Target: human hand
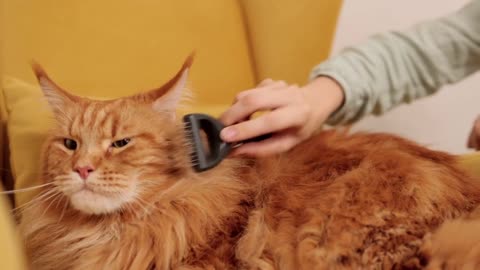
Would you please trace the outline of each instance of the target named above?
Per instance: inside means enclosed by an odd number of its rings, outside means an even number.
[[[474,124],[472,128],[467,142],[467,146],[468,148],[472,148],[476,150],[480,150],[480,116],[478,116],[474,122]]]
[[[274,81],[270,79],[266,79],[255,88],[241,92],[237,95],[234,103],[227,111],[223,113],[220,119],[227,127],[223,129],[220,135],[223,140],[229,142],[239,142],[272,132],[273,136],[263,141],[246,143],[235,149],[233,155],[263,156],[286,151],[311,136],[332,113],[342,105],[344,97],[343,91],[338,83],[329,77],[319,77],[304,86],[289,85],[282,81]],[[268,111],[257,118],[250,119],[251,114],[262,111]]]

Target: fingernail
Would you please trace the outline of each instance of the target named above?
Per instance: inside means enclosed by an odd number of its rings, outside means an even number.
[[[235,129],[233,128],[227,127],[222,130],[220,134],[221,138],[225,140],[233,140],[235,137],[237,133]]]

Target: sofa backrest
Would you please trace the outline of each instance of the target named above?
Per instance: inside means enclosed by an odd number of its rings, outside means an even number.
[[[30,67],[31,60],[38,61],[59,84],[76,94],[94,97],[118,97],[159,86],[175,73],[187,55],[195,50],[196,56],[191,72],[189,86],[195,91],[196,103],[189,109],[217,115],[229,105],[237,92],[253,87],[258,81],[268,77],[287,80],[292,83],[302,83],[306,81],[310,68],[328,55],[341,0],[217,0],[203,1],[169,0],[157,1],[145,0],[125,1],[103,0],[64,1],[60,0],[0,0],[1,73],[37,85]],[[8,144],[6,140],[4,123],[8,117],[8,105],[4,103],[0,92],[0,163],[2,172],[9,171],[6,157]]]
[[[303,84],[307,81],[309,73],[312,67],[328,57],[332,44],[338,16],[342,1],[312,0],[241,0],[245,11],[245,15],[255,70],[256,77],[259,81],[268,77],[279,80],[284,80],[290,83]]]

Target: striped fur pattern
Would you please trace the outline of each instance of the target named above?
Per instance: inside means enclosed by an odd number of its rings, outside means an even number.
[[[478,224],[467,217],[480,201],[480,184],[458,166],[456,157],[424,148],[404,139],[384,134],[349,134],[333,131],[320,133],[288,153],[260,160],[230,158],[213,170],[198,174],[191,169],[188,150],[189,144],[184,137],[182,126],[175,119],[175,108],[180,99],[191,62],[190,57],[176,76],[163,87],[133,96],[109,101],[97,101],[75,96],[57,86],[37,64],[34,69],[57,122],[44,145],[42,160],[42,177],[46,184],[42,192],[22,214],[21,229],[32,269],[281,269],[419,269],[423,268],[440,269],[445,266],[460,267],[467,261],[473,270],[479,268],[478,243]],[[473,233],[469,243],[456,239],[455,245],[465,248],[449,249],[451,236],[461,227]],[[91,169],[86,180],[74,170],[78,167]],[[477,253],[468,254],[455,251],[476,247]],[[75,148],[64,139],[74,140]]]

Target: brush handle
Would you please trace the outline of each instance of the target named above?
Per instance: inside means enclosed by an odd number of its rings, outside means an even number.
[[[195,113],[186,115],[182,118],[186,126],[184,126],[187,131],[188,137],[192,145],[192,152],[191,154],[193,167],[198,173],[212,168],[219,164],[228,154],[231,150],[231,144],[222,141],[219,135],[221,130],[224,128],[223,124],[211,116],[204,114]],[[204,146],[204,141],[201,135],[202,130],[208,142]]]
[[[252,138],[239,142],[242,144],[253,142],[259,142],[263,141],[272,137],[273,135],[272,133],[269,133],[265,134]]]
[[[262,141],[271,137],[273,134],[266,134],[252,138],[236,143],[229,143],[222,141],[219,135],[224,126],[220,121],[208,115],[204,114],[195,113],[193,114],[188,114],[183,117],[184,127],[186,131],[187,137],[192,145],[192,151],[191,156],[192,166],[196,172],[201,172],[212,168],[217,165],[229,154],[233,147],[238,146],[245,143]],[[201,134],[202,130],[206,136],[208,142],[205,146]]]

